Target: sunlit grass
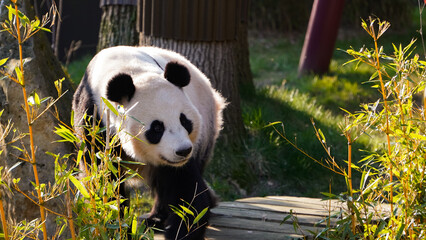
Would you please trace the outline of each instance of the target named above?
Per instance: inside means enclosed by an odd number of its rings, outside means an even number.
[[[89,55],[87,55],[75,61],[70,62],[70,63],[66,68],[68,72],[71,77],[71,81],[77,86],[78,84],[81,80],[85,72],[87,66],[93,56]]]

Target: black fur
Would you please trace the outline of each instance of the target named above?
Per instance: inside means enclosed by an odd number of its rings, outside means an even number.
[[[148,223],[155,223],[160,227],[166,229],[165,235],[166,239],[176,239],[195,240],[204,239],[204,237],[210,213],[210,210],[204,215],[197,225],[192,227],[189,232],[184,224],[179,228],[181,224],[181,218],[170,210],[170,206],[176,206],[183,205],[188,207],[186,203],[191,203],[191,205],[199,213],[206,208],[212,209],[216,204],[215,197],[204,181],[201,174],[201,167],[196,159],[191,158],[187,164],[182,167],[177,168],[169,166],[161,166],[153,167],[149,177],[150,185],[154,193],[155,201]],[[193,223],[194,217],[190,216],[189,223]]]
[[[73,99],[72,108],[74,112],[74,122],[75,126],[74,127],[76,131],[79,136],[85,136],[86,140],[86,146],[90,146],[91,142],[92,142],[92,138],[89,132],[86,128],[86,126],[93,126],[93,121],[94,107],[95,103],[93,98],[93,94],[87,79],[90,74],[87,70],[82,79],[80,84],[76,90]],[[88,154],[86,157],[86,162],[91,165],[91,160]],[[98,124],[103,128],[102,123],[96,122]],[[83,118],[85,113],[87,118],[83,119]],[[101,145],[98,141],[96,144]],[[99,120],[99,114],[98,117]]]
[[[151,124],[149,129],[145,132],[145,136],[149,142],[149,143],[154,144],[158,144],[161,140],[162,137],[165,130],[164,123],[158,120],[154,120]]]
[[[192,121],[187,118],[185,114],[181,113],[180,116],[180,121],[182,126],[187,130],[188,134],[190,134],[191,133],[193,129],[193,125]]]
[[[130,100],[133,96],[136,89],[133,83],[133,80],[131,76],[127,74],[122,73],[113,77],[109,82],[107,88],[107,98],[112,101],[120,103],[122,103],[123,98],[127,98],[127,101],[131,101]]]
[[[170,82],[176,86],[180,88],[184,87],[188,85],[190,81],[190,74],[187,68],[181,64],[176,62],[169,62],[166,66],[165,68],[164,77]]]
[[[75,113],[74,118],[80,120],[83,116],[86,111],[88,115],[93,115],[93,108],[95,103],[93,99],[93,94],[87,79],[88,79],[89,72],[86,72],[82,79],[80,84],[76,90],[74,94],[73,100],[72,107]],[[79,124],[76,121],[75,124]]]

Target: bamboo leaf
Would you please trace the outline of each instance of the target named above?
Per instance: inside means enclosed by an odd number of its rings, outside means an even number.
[[[62,83],[65,79],[65,77],[60,79],[59,79],[55,81],[54,82],[55,87],[58,93],[58,96],[62,95]]]
[[[105,104],[108,108],[110,110],[117,116],[119,116],[119,114],[116,109],[110,102],[109,100],[102,97],[102,99]]]
[[[134,173],[121,180],[120,179],[120,183],[123,183],[130,179],[131,179],[136,176],[140,177],[140,175],[136,172],[134,172]]]
[[[47,28],[37,28],[40,30],[51,33],[51,30]]]
[[[74,111],[71,111],[70,126],[74,128]]]
[[[186,207],[182,205],[179,205],[184,212],[190,214],[192,216],[194,216],[194,214],[191,210]]]
[[[135,117],[131,115],[128,116],[143,126],[144,126],[146,125]]]
[[[80,181],[76,179],[73,175],[70,175],[69,178],[74,185],[80,192],[85,198],[90,198],[90,194],[89,193],[84,186],[85,185],[82,185]]]
[[[134,215],[132,220],[131,231],[132,235],[136,236],[134,235],[136,235],[137,227],[137,223],[138,223],[136,215]]]
[[[135,161],[129,161],[121,160],[120,163],[123,163],[130,164],[143,166],[147,164],[144,163]]]
[[[380,219],[380,222],[378,227],[377,227],[375,232],[373,236],[376,237],[377,237],[380,232],[386,227],[386,222],[384,220]]]
[[[193,221],[193,225],[197,224],[201,219],[207,212],[209,208],[208,207],[204,209],[196,216],[196,217]]]
[[[107,222],[106,227],[106,228],[114,230],[120,229],[120,228],[119,224],[108,224]]]
[[[15,184],[18,184],[19,183],[21,179],[19,178],[15,178],[11,181]]]
[[[6,6],[8,10],[8,16],[9,22],[12,22],[13,17],[15,10],[12,6],[13,5],[8,5],[10,6]]]
[[[37,106],[40,106],[41,102],[39,96],[36,92],[33,92],[32,94],[34,98],[34,101]]]
[[[79,141],[79,139],[75,136],[71,130],[62,125],[59,125],[59,127],[55,127],[56,130],[54,132],[58,135],[64,139],[61,140],[56,141],[58,142],[65,142],[78,143]]]
[[[40,24],[40,20],[38,19],[31,21],[31,31],[33,31],[39,28]]]
[[[282,124],[282,122],[281,121],[277,121],[275,122],[270,123],[267,125],[263,127],[265,128],[273,126],[280,124]]]
[[[19,66],[15,67],[15,72],[17,76],[18,83],[21,85],[24,85],[23,79],[23,75],[19,67],[17,67]]]
[[[361,190],[364,189],[366,183],[370,173],[370,170],[366,171],[363,171],[362,174],[360,184],[360,188]]]
[[[282,225],[283,224],[293,216],[294,215],[290,214],[285,217],[284,218],[281,222],[280,225]]]
[[[117,168],[114,166],[113,162],[109,161],[108,162],[107,160],[108,168],[115,176],[117,176],[118,172]]]
[[[67,226],[67,224],[63,224],[58,234],[58,236],[61,236],[64,232]]]
[[[182,211],[176,207],[172,205],[170,205],[171,210],[177,215],[185,222],[186,222],[186,219]]]
[[[363,19],[361,25],[364,29],[364,30],[368,32],[368,28],[367,24]]]
[[[322,131],[320,131],[322,130],[318,128],[318,132],[321,138],[321,141],[324,143],[326,143],[326,140],[324,135]]]
[[[8,169],[8,172],[10,172],[17,167],[23,163],[24,162],[20,161],[16,163],[12,166],[12,167]]]
[[[20,19],[26,24],[30,24],[30,21],[28,17],[20,11],[18,9],[18,14],[17,14]]]
[[[321,192],[321,194],[331,199],[337,199],[337,196],[334,194],[326,192]]]
[[[9,59],[7,58],[3,58],[5,59],[0,59],[0,66],[4,65],[7,61]]]
[[[398,229],[397,234],[395,239],[399,240],[399,238],[400,240],[403,233],[405,228],[405,224],[404,223],[400,223],[400,225]]]
[[[14,148],[21,152],[24,152],[24,150],[16,146],[12,146],[12,148]]]

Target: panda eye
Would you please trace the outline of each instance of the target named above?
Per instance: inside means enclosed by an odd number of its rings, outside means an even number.
[[[148,129],[145,133],[145,135],[148,141],[152,144],[158,144],[160,141],[162,137],[165,130],[165,128],[163,122],[156,120],[151,123],[149,130]]]
[[[154,123],[153,129],[156,133],[160,133],[164,131],[164,127],[162,123],[156,123],[155,125]]]
[[[192,121],[187,118],[185,114],[181,113],[180,116],[180,121],[182,126],[187,130],[188,134],[190,134],[191,133],[193,129],[193,125]]]

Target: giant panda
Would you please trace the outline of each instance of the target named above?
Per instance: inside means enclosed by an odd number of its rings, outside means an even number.
[[[214,89],[206,76],[183,56],[171,51],[154,47],[141,47],[119,46],[100,51],[89,63],[84,76],[73,97],[74,121],[78,135],[83,132],[83,115],[93,115],[95,110],[98,117],[103,115],[101,124],[106,125],[105,107],[102,97],[109,100],[116,107],[120,107],[127,117],[124,119],[110,113],[110,130],[119,137],[124,156],[136,161],[144,163],[142,174],[152,191],[155,201],[147,221],[164,227],[166,239],[187,239],[203,239],[210,212],[203,216],[197,227],[187,232],[186,227],[179,227],[181,219],[170,210],[170,205],[178,206],[184,202],[190,203],[199,212],[206,208],[214,207],[215,198],[202,177],[205,166],[211,156],[214,145],[222,126],[222,111],[226,104],[224,98]]]

